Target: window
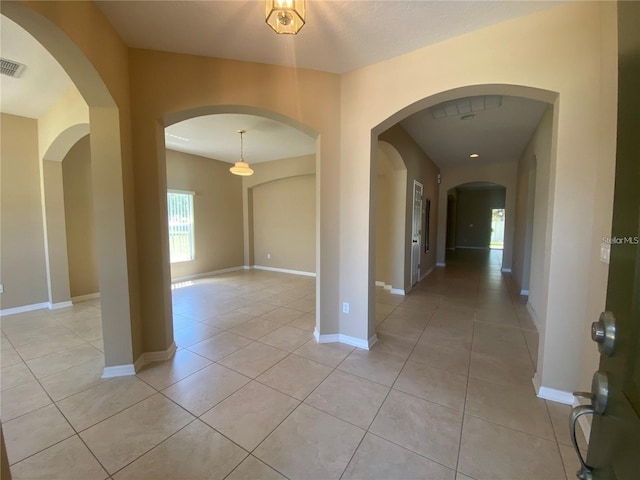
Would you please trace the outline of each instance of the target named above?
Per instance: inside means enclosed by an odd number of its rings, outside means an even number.
[[[193,192],[171,190],[167,193],[168,213],[168,226],[169,236],[170,258],[171,263],[194,260],[194,233]]]

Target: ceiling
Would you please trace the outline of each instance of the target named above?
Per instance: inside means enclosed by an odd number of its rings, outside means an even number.
[[[438,106],[423,110],[412,115],[400,122],[403,127],[429,156],[436,163],[441,167],[451,168],[485,164],[510,162],[518,160],[523,152],[538,124],[547,104],[541,102],[518,97],[501,96],[501,106],[473,112],[474,117],[470,119],[463,119],[464,113],[441,118],[434,118],[433,112]],[[476,158],[469,158],[474,153],[480,156]]]
[[[245,130],[244,139],[244,158],[250,164],[314,154],[316,149],[315,139],[295,128],[283,123],[262,117],[242,114],[218,114],[192,118],[165,128],[165,143],[167,148],[233,163],[238,162],[240,155],[240,136],[237,130]]]
[[[557,5],[562,2],[528,1],[358,1],[307,0],[307,23],[297,36],[277,36],[264,22],[264,3],[260,1],[215,1],[101,1],[97,4],[127,44],[134,47],[299,67],[338,73],[346,72],[471,31]],[[468,164],[471,151],[481,154],[475,163],[490,163],[512,161],[518,158],[539,121],[544,105],[529,100],[505,97],[502,107],[477,113],[473,120],[461,121],[458,116],[435,120],[430,110],[419,112],[402,121],[402,125],[431,158],[442,168]],[[315,140],[287,125],[260,117],[227,114],[195,118],[168,127],[166,139],[168,148],[231,162],[237,161],[239,154],[239,129],[245,129],[245,158],[250,164],[315,152]],[[30,36],[2,15],[0,54],[28,66],[19,80],[0,75],[0,111],[37,119],[51,104],[71,87],[72,83],[57,62]]]
[[[132,47],[280,65],[285,65],[337,73],[344,73],[406,53],[465,33],[548,8],[562,2],[532,1],[458,1],[320,0],[306,0],[306,24],[296,36],[277,35],[265,24],[265,4],[263,0],[241,1],[235,0],[227,1],[97,1],[98,5],[127,44]]]
[[[4,16],[0,16],[0,52],[2,57],[26,65],[26,67],[19,78],[14,78],[4,75],[0,75],[0,112],[32,118],[39,118],[52,104],[72,87],[73,83],[59,64],[36,40],[19,26]]]

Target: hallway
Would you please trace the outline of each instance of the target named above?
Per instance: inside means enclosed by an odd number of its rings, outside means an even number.
[[[567,426],[569,407],[536,398],[531,382],[537,351],[537,332],[508,274],[500,273],[501,251],[459,250],[447,259],[447,267],[436,269],[406,297],[377,290],[378,343],[369,352],[342,344],[317,344],[311,335],[315,324],[315,279],[265,271],[241,271],[174,285],[174,332],[179,349],[172,361],[148,365],[137,376],[100,380],[102,360],[95,334],[87,332],[100,316],[95,301],[81,303],[63,312],[41,311],[2,318],[2,420],[13,478],[120,479],[136,478],[323,479],[335,478],[426,479],[566,479],[572,479],[578,463],[571,448]]]

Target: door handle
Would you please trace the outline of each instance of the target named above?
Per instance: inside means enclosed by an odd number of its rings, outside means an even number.
[[[596,413],[595,412],[592,405],[580,405],[573,408],[571,412],[569,424],[572,444],[580,462],[580,468],[576,473],[576,477],[581,480],[592,480],[593,476],[592,472],[592,468],[587,465],[578,446],[576,435],[576,427],[578,418],[583,415]]]
[[[580,405],[573,408],[570,415],[569,424],[571,441],[580,463],[580,468],[576,473],[577,478],[581,480],[593,480],[593,470],[586,462],[580,451],[577,441],[576,434],[576,427],[578,418],[583,415],[594,414],[603,415],[607,407],[609,391],[608,384],[608,377],[606,373],[598,371],[593,374],[591,392],[574,392],[574,396],[579,397],[587,398],[591,400],[591,405]]]

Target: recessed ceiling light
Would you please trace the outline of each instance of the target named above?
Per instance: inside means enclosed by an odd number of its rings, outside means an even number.
[[[479,154],[475,153],[473,153],[468,156],[471,158],[478,158],[479,156]]]
[[[468,120],[473,119],[475,118],[475,114],[468,114],[460,117],[461,120]]]

